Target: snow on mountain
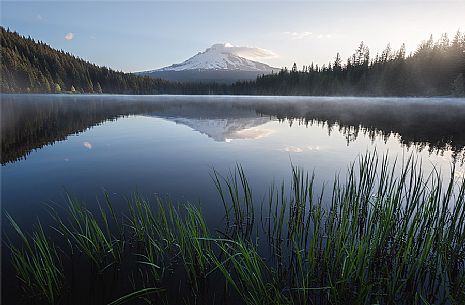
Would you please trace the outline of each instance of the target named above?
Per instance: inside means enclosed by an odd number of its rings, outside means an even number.
[[[167,102],[166,106],[155,112],[146,114],[147,115],[165,119],[191,128],[196,131],[209,137],[216,141],[223,142],[229,142],[236,139],[257,139],[265,137],[273,133],[272,129],[262,126],[271,121],[270,118],[265,116],[258,116],[254,108],[240,107],[236,104],[227,102],[223,103],[211,103],[198,99],[196,103],[195,99],[189,103],[178,104],[174,100]]]
[[[214,44],[203,52],[200,52],[192,57],[181,63],[150,71],[144,73],[174,71],[197,70],[229,70],[250,71],[268,73],[279,70],[266,64],[262,63],[242,57],[237,54],[240,47],[235,47],[228,43],[224,44]]]
[[[261,128],[260,125],[264,125],[265,123],[269,122],[269,118],[260,117],[256,118],[237,118],[215,119],[205,119],[183,118],[167,118],[179,124],[188,126],[196,131],[206,135],[216,141],[221,142],[229,142],[236,139],[257,139],[265,137],[269,135],[273,132],[271,129]]]

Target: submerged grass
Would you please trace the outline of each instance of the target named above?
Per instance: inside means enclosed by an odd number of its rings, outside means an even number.
[[[115,236],[110,230],[110,217],[118,226],[118,221],[114,213],[113,208],[108,200],[106,200],[108,209],[111,216],[108,216],[108,211],[98,204],[100,215],[100,220],[94,214],[76,199],[68,195],[67,197],[68,201],[65,210],[65,217],[63,217],[56,211],[52,209],[52,214],[57,224],[56,229],[67,239],[72,251],[76,248],[83,253],[89,258],[100,273],[116,263],[120,263],[124,243],[121,236]],[[120,235],[122,230],[116,230]]]
[[[168,200],[164,201],[157,199],[157,204],[153,206],[139,195],[135,195],[129,202],[129,209],[130,213],[128,226],[133,237],[137,241],[140,253],[137,253],[139,263],[149,268],[155,282],[161,281],[166,270],[173,267],[180,260],[195,292],[199,289],[200,281],[205,280],[211,264],[212,249],[211,251],[210,241],[204,239],[210,236],[208,229],[201,211],[189,204],[183,205],[180,209]]]
[[[453,169],[449,181],[442,181],[443,175],[435,170],[427,174],[423,173],[421,161],[411,158],[390,164],[387,157],[374,154],[365,154],[349,168],[347,174],[343,179],[336,177],[331,188],[315,190],[315,176],[292,166],[291,186],[270,187],[267,199],[261,202],[255,201],[244,171],[239,165],[233,173],[225,177],[214,171],[212,177],[225,209],[225,227],[219,232],[210,231],[200,210],[189,204],[176,205],[169,201],[158,198],[155,205],[136,194],[128,200],[130,214],[120,223],[108,202],[106,208],[101,207],[99,220],[76,200],[70,200],[66,221],[56,215],[59,231],[67,237],[72,247],[80,250],[103,272],[109,264],[120,262],[124,244],[128,244],[127,250],[135,255],[139,270],[154,288],[163,287],[171,273],[185,278],[195,299],[201,289],[208,285],[217,290],[221,281],[229,288],[222,292],[225,296],[234,295],[247,304],[465,304],[465,179],[456,181]],[[35,270],[32,261],[17,259],[26,254],[32,257],[37,250],[19,250],[12,245],[14,264],[28,267],[17,268],[18,275],[26,287],[39,279],[28,280],[25,270]],[[60,256],[56,250],[52,252],[48,268],[57,272],[55,277],[64,275],[60,270]],[[40,285],[52,292],[60,289],[51,279]],[[113,233],[109,224],[109,219],[116,223],[117,233]],[[20,235],[25,236],[12,219],[10,220]],[[54,248],[47,242],[46,249]]]
[[[155,288],[151,287],[152,288],[144,288],[133,292],[123,296],[107,304],[110,305],[117,305],[124,304],[130,301],[135,299],[144,297],[153,294],[157,294],[162,292],[163,290],[159,288]]]
[[[221,260],[217,257],[213,256],[213,261],[218,269],[224,277],[227,283],[233,287],[245,302],[247,304],[265,305],[268,304],[288,304],[289,302],[276,284],[273,272],[267,265],[264,260],[258,253],[253,245],[240,239],[236,241],[232,240],[216,239],[215,241],[221,251],[221,256],[225,260]]]
[[[39,222],[31,237],[27,236],[8,213],[6,216],[21,240],[21,246],[16,246],[10,243],[12,264],[16,271],[18,277],[27,295],[37,299],[44,299],[51,304],[55,304],[58,300],[60,296],[60,292],[64,285],[64,274],[63,267],[59,253],[55,246],[46,236],[40,223]]]

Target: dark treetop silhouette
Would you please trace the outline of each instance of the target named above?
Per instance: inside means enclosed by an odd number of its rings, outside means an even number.
[[[357,138],[360,133],[367,133],[374,138],[382,134],[386,139],[393,134],[399,136],[399,141],[408,146],[413,145],[433,151],[452,150],[455,159],[464,160],[465,135],[462,130],[465,125],[465,109],[462,102],[458,102],[453,99],[436,99],[429,101],[422,99],[308,97],[310,98],[236,97],[190,97],[148,96],[144,97],[92,96],[76,96],[6,95],[2,101],[1,121],[2,141],[2,165],[26,156],[33,150],[64,139],[69,135],[75,134],[105,121],[128,115],[148,115],[189,118],[228,117],[250,117],[250,113],[265,116],[275,117],[281,120],[287,119],[291,122],[307,124],[326,124],[329,133],[334,128],[341,128],[349,143]]]
[[[396,52],[388,45],[381,55],[371,56],[369,49],[363,42],[351,57],[343,64],[340,55],[336,55],[334,62],[321,66],[312,64],[303,66],[302,70],[298,70],[295,63],[290,71],[286,67],[277,73],[259,76],[256,80],[237,82],[231,85],[212,83],[190,82],[186,83],[174,82],[115,71],[105,67],[100,67],[63,51],[56,50],[44,43],[20,35],[2,27],[0,31],[1,35],[1,54],[2,58],[0,91],[7,93],[52,93],[67,92],[90,93],[151,94],[208,94],[263,95],[358,95],[381,96],[465,96],[465,35],[457,32],[451,42],[445,33],[436,43],[432,37],[420,44],[415,52],[407,56],[404,45]]]

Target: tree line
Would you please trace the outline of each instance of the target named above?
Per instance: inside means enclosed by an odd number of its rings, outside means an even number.
[[[103,93],[136,94],[206,94],[213,92],[220,94],[226,91],[225,85],[215,84],[187,83],[170,82],[165,80],[140,76],[130,73],[125,73],[96,65],[61,50],[57,50],[40,41],[36,41],[29,37],[27,38],[0,26],[1,54],[1,76],[0,91],[7,93]]]
[[[436,43],[431,35],[428,40],[423,41],[413,53],[406,55],[405,44],[398,50],[393,50],[388,44],[381,54],[371,55],[368,47],[362,41],[352,56],[350,56],[344,65],[338,52],[334,61],[322,66],[311,64],[299,70],[295,62],[291,70],[283,69],[279,73],[259,76],[256,81],[240,82],[233,85],[233,91],[237,94],[280,95],[358,95],[381,96],[465,96],[465,35],[458,31],[452,40],[444,33]]]
[[[344,64],[338,52],[333,62],[320,66],[312,64],[304,65],[300,70],[295,63],[291,69],[284,68],[279,72],[260,76],[254,81],[240,81],[231,85],[195,82],[187,83],[169,81],[117,71],[90,63],[67,52],[54,49],[46,44],[1,27],[1,76],[0,91],[10,93],[53,93],[68,92],[91,93],[146,94],[215,94],[270,95],[356,95],[381,96],[465,96],[465,35],[458,31],[451,40],[445,33],[435,42],[432,36],[420,44],[414,53],[407,55],[404,44],[399,50],[393,50],[388,44],[381,54],[371,55],[369,47],[362,42],[354,53]]]

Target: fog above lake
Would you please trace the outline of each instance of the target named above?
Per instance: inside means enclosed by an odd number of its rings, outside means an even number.
[[[370,98],[348,97],[258,97],[236,96],[136,96],[90,95],[77,96],[67,95],[2,95],[2,118],[1,122],[2,142],[2,164],[16,160],[25,156],[33,150],[56,141],[63,140],[69,135],[77,133],[106,121],[129,115],[142,115],[159,117],[186,125],[218,141],[228,141],[234,139],[256,138],[265,135],[268,131],[248,130],[272,120],[277,120],[291,124],[320,125],[325,126],[330,134],[333,129],[341,130],[346,136],[348,145],[361,133],[367,134],[371,137],[396,137],[402,145],[411,146],[438,152],[448,150],[453,152],[454,159],[463,160],[465,143],[465,99],[449,98]]]
[[[343,182],[347,177],[347,168],[365,155],[378,156],[379,163],[372,167],[378,169],[383,160],[394,166],[393,171],[397,174],[401,165],[410,158],[415,166],[410,172],[418,170],[427,175],[434,170],[440,173],[444,187],[450,180],[451,167],[455,167],[454,177],[459,181],[465,174],[464,160],[465,134],[465,99],[431,98],[406,99],[400,98],[332,98],[297,97],[175,96],[55,95],[1,95],[2,171],[2,209],[10,214],[26,232],[31,232],[38,216],[49,234],[55,234],[47,206],[55,206],[61,212],[65,206],[68,193],[85,204],[90,211],[98,213],[99,206],[96,200],[104,203],[107,195],[118,214],[128,215],[126,200],[136,193],[148,198],[168,198],[174,202],[191,203],[204,211],[205,224],[214,231],[223,226],[224,208],[212,178],[213,169],[221,175],[233,174],[237,165],[243,168],[253,194],[253,210],[261,211],[263,201],[272,186],[287,185],[293,179],[292,166],[315,176],[314,186],[316,194],[321,194],[325,205],[332,200],[331,186],[336,176]],[[71,301],[76,304],[90,303],[88,294],[81,293]],[[10,281],[4,291],[10,291],[9,300],[16,300],[15,281]],[[10,256],[4,251],[1,259],[8,261]],[[14,272],[11,268],[4,273],[13,278]],[[12,236],[11,227],[6,227],[5,234]],[[102,292],[116,290],[97,289]],[[8,222],[4,213],[3,222]],[[78,282],[87,286],[87,281]]]

